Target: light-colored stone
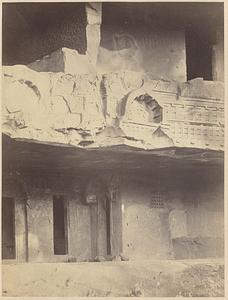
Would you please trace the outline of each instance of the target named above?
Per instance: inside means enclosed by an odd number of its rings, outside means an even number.
[[[155,91],[165,92],[168,93],[172,93],[177,94],[178,92],[178,83],[177,81],[159,80],[154,80],[153,77],[151,79],[151,75],[150,73],[146,73],[144,77],[145,82],[149,84],[151,89]]]
[[[106,72],[114,72],[122,70],[139,71],[143,71],[142,64],[142,56],[141,52],[137,49],[124,49],[112,51],[102,47],[99,47],[97,66],[97,69],[101,72],[105,73]]]
[[[88,57],[90,58],[93,65],[94,66],[96,66],[97,62],[99,48],[101,36],[100,29],[100,25],[94,24],[96,25],[92,25],[88,24],[86,27],[87,46],[87,50],[86,52]]]
[[[183,210],[181,210],[175,209],[171,211],[169,215],[169,221],[171,236],[171,238],[175,238],[182,237],[187,235],[187,215],[185,211]]]
[[[98,68],[97,72],[75,73],[71,69],[70,73],[58,72],[37,72],[25,66],[3,67],[3,97],[2,124],[3,132],[13,138],[29,139],[47,143],[67,144],[82,147],[92,148],[116,145],[124,145],[146,149],[154,149],[168,147],[189,147],[204,148],[216,150],[222,150],[224,146],[224,121],[223,82],[211,82],[198,79],[183,83],[150,79],[150,75],[140,72],[125,70],[103,73]],[[60,49],[59,53],[68,53],[68,66],[71,61],[75,62],[75,52],[69,49],[65,50]],[[56,71],[55,66],[56,52],[51,56],[48,66]]]
[[[102,31],[102,48],[100,50],[98,62],[100,66],[107,70],[111,71],[123,68],[130,70],[149,72],[153,75],[154,79],[174,80],[181,81],[186,81],[187,76],[186,67],[186,56],[185,33],[183,29],[173,30],[171,29],[157,30],[151,26],[149,31],[144,29],[143,24],[138,24],[133,31],[131,26],[122,26],[119,24],[115,24],[115,26],[104,27]],[[133,15],[128,11],[130,19]],[[111,49],[115,51],[110,51]]]
[[[221,28],[217,31],[216,36],[216,44],[213,45],[212,50],[212,66],[213,80],[220,81],[224,81],[224,38],[223,29]]]
[[[67,144],[72,142],[75,146],[76,141],[80,142],[83,138],[80,134],[75,131],[72,138],[72,133],[68,131],[72,129],[81,129],[87,131],[95,132],[103,128],[105,124],[105,119],[102,110],[102,101],[99,94],[100,84],[99,77],[91,75],[83,76],[79,75],[75,76],[59,73],[36,72],[24,66],[17,66],[13,67],[6,67],[3,72],[4,76],[3,85],[3,119],[2,117],[4,132],[12,137],[34,139],[41,141],[62,143]]]
[[[196,78],[194,79],[189,81],[185,83],[179,84],[180,91],[180,95],[184,97],[200,98],[211,99],[223,100],[224,98],[224,86],[223,82],[215,81],[206,81],[202,79],[204,78]]]
[[[94,66],[93,66],[91,58],[87,55],[79,54],[77,50],[70,49],[66,48],[61,48],[48,55],[32,63],[28,64],[28,67],[36,71],[41,72],[62,72],[68,74],[86,74],[95,72]]]
[[[89,24],[96,25],[100,25],[102,21],[102,3],[96,2],[87,2],[86,5],[86,9],[87,23]]]

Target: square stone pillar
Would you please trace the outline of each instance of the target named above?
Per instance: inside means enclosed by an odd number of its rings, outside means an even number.
[[[88,2],[87,4],[86,2],[86,10],[87,24],[86,28],[87,46],[87,55],[89,56],[92,63],[95,66],[97,62],[98,51],[100,44],[101,35],[100,32],[100,28],[102,20],[102,3],[96,2],[91,2],[93,3]]]
[[[218,81],[224,81],[224,37],[223,30],[221,29],[219,29],[216,34],[216,42],[212,49],[212,66],[213,80]]]

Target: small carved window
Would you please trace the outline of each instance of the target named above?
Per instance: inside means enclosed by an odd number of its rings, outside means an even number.
[[[151,200],[151,207],[154,208],[164,208],[164,198],[162,194],[163,193],[157,192],[153,192]]]

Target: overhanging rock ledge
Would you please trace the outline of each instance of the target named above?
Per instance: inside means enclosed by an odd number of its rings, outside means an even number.
[[[149,150],[158,148],[175,147],[181,147],[220,150],[224,149],[224,87],[222,82],[214,81],[206,81],[200,78],[185,82],[168,81],[152,79],[151,74],[124,70],[104,73],[95,68],[91,70],[91,66],[87,55],[80,55],[74,50],[63,48],[48,56],[27,66],[19,65],[3,67],[3,105],[2,132],[14,139],[20,139],[52,144],[60,144],[88,148],[93,148],[117,145],[125,145]],[[84,70],[74,72],[69,67],[64,69],[64,64],[57,64],[56,59],[65,54],[65,64],[70,67],[69,59],[74,60],[74,66],[83,64]]]

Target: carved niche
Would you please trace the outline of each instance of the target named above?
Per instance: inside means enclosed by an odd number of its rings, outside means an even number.
[[[162,122],[163,109],[159,104],[152,96],[147,93],[143,93],[145,94],[138,95],[128,100],[126,105],[125,114],[123,118],[124,122],[131,122],[145,124],[151,123],[156,124],[158,124]]]

